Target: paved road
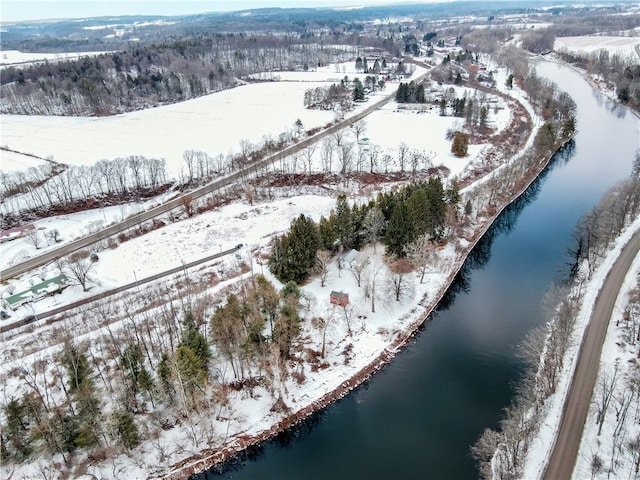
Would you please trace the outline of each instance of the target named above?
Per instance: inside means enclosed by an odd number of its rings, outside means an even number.
[[[103,299],[118,293],[131,289],[136,288],[144,284],[182,271],[197,265],[237,252],[243,246],[240,244],[235,247],[177,267],[162,272],[115,288],[69,304],[64,305],[48,311],[39,313],[35,316],[29,316],[19,321],[0,326],[0,333],[4,333],[23,326],[30,323],[36,322],[74,308]]]
[[[87,247],[127,229],[135,227],[147,221],[164,214],[174,209],[183,207],[186,203],[221,189],[253,174],[284,157],[289,156],[318,141],[324,137],[348,126],[365,117],[395,98],[395,88],[392,93],[368,107],[363,111],[336,124],[314,135],[284,149],[236,172],[146,211],[131,217],[117,224],[108,227],[98,232],[66,244],[59,248],[47,252],[0,271],[0,280],[5,280],[38,267],[80,249]],[[418,82],[424,79],[428,73],[425,73],[412,80]]]
[[[584,336],[568,395],[565,401],[560,427],[546,468],[543,475],[544,480],[559,480],[570,479],[573,471],[598,372],[602,347],[615,302],[625,277],[633,261],[640,249],[640,230],[632,238],[624,248],[607,276],[600,292],[597,297],[590,321]]]

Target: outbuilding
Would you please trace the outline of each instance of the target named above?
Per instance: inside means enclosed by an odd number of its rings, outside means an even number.
[[[349,302],[349,297],[348,293],[333,291],[330,294],[330,303],[336,305],[342,306],[346,306]]]

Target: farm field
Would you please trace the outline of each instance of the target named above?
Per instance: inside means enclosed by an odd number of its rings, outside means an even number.
[[[624,37],[602,36],[577,36],[573,37],[560,37],[555,39],[554,49],[559,51],[563,50],[576,53],[580,52],[587,53],[591,53],[603,49],[608,51],[610,55],[617,54],[624,58],[640,60],[640,53],[637,48],[640,48],[640,37]]]

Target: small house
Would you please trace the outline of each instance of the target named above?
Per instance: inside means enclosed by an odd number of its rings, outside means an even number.
[[[330,294],[330,303],[336,305],[342,306],[342,307],[346,306],[349,302],[349,297],[348,293],[333,291]]]
[[[344,253],[344,254],[341,259],[343,263],[347,268],[351,268],[353,264],[353,263],[357,258],[359,253],[356,249],[351,249]]]
[[[67,277],[64,275],[59,275],[37,284],[22,292],[14,294],[3,299],[5,304],[11,309],[15,309],[27,303],[38,300],[47,296],[56,294],[62,292],[69,284]]]
[[[14,227],[7,230],[0,231],[0,243],[2,243],[16,239],[24,236],[27,231],[35,230],[35,226],[32,224],[28,224],[23,226]]]

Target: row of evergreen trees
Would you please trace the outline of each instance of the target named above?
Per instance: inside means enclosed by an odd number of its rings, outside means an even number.
[[[424,87],[422,83],[417,84],[415,81],[412,81],[408,83],[401,82],[396,93],[395,101],[399,103],[426,103],[426,99]]]
[[[402,258],[406,255],[408,246],[419,237],[426,234],[434,241],[440,241],[445,233],[448,210],[457,213],[460,196],[455,182],[445,190],[439,177],[433,177],[426,181],[412,183],[395,192],[381,193],[376,200],[366,204],[350,206],[344,194],[338,197],[335,210],[332,210],[328,218],[322,216],[317,224],[309,217],[301,215],[293,221],[288,232],[276,238],[269,261],[269,269],[280,281],[301,283],[312,273],[315,264],[317,252],[321,249],[336,253],[341,250],[360,249],[366,244],[375,244],[381,240],[386,247],[386,251],[389,256]]]

